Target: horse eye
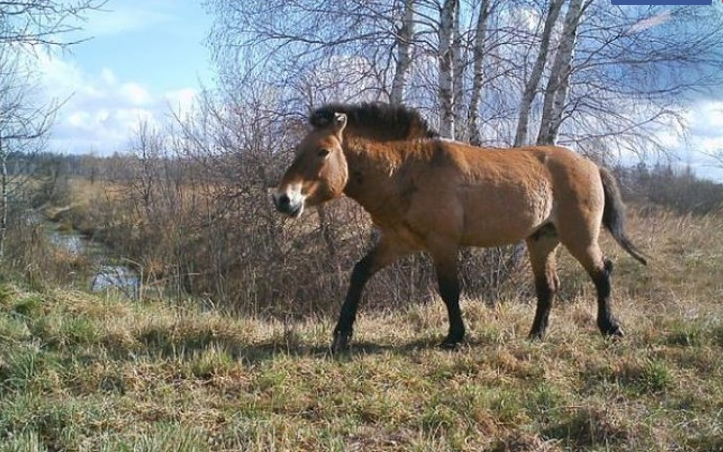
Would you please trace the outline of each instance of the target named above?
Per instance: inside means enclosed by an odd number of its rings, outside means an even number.
[[[320,149],[318,152],[318,156],[321,158],[323,158],[329,155],[331,151],[327,149]]]

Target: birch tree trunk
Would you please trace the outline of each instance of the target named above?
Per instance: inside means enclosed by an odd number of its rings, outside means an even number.
[[[2,204],[0,215],[0,263],[3,262],[5,255],[5,241],[7,228],[8,208],[8,186],[7,159],[7,155],[3,147],[2,135],[0,133],[0,166],[1,164],[0,173],[0,201]]]
[[[569,80],[572,70],[572,64],[578,28],[582,16],[583,6],[583,0],[571,0],[566,15],[562,34],[545,92],[542,115],[539,133],[537,139],[537,144],[551,145],[555,143],[557,138],[569,87]]]
[[[453,66],[453,95],[454,105],[453,110],[455,125],[454,138],[458,140],[464,140],[468,130],[468,125],[464,122],[463,118],[465,118],[464,109],[465,105],[464,101],[465,81],[465,53],[466,49],[462,39],[460,19],[460,15],[461,5],[458,5],[454,13],[453,34],[452,44]]]
[[[438,33],[439,43],[438,53],[439,65],[439,88],[438,92],[441,114],[440,134],[444,137],[454,139],[455,127],[455,103],[453,86],[454,82],[453,63],[453,54],[452,47],[454,30],[455,12],[458,6],[458,0],[445,0],[440,13],[440,20]]]
[[[402,23],[396,35],[397,55],[397,61],[390,99],[392,104],[403,104],[405,96],[411,64],[411,44],[414,37],[415,29],[414,31],[415,0],[404,0],[404,9]]]
[[[540,39],[540,48],[536,60],[529,78],[525,86],[522,97],[519,112],[519,116],[514,143],[515,148],[526,145],[530,112],[544,69],[548,56],[551,36],[559,15],[562,5],[568,0],[551,0],[548,12]]]
[[[467,123],[469,128],[470,143],[476,146],[481,146],[482,142],[482,138],[478,121],[479,109],[481,103],[484,78],[483,68],[483,60],[485,53],[485,43],[487,35],[487,21],[490,14],[490,9],[489,0],[481,0],[480,9],[475,31],[474,45],[473,50],[473,71],[472,88],[469,106]]]

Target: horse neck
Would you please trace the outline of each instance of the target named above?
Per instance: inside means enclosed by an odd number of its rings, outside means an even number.
[[[349,124],[345,133],[346,137],[356,140],[385,141],[402,140],[408,138],[408,130],[400,125],[396,126],[396,128],[383,124],[368,124]]]
[[[344,145],[344,151],[347,162],[349,178],[344,191],[346,195],[361,204],[374,218],[377,213],[390,207],[389,202],[393,199],[395,174],[397,169],[402,162],[402,158],[397,146],[389,145],[381,145],[372,141],[359,138],[347,139]]]

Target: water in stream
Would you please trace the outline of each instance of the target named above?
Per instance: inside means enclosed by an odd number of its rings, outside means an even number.
[[[101,292],[111,290],[116,290],[122,292],[130,298],[137,298],[139,294],[140,280],[136,272],[126,265],[121,265],[113,262],[109,251],[103,244],[88,238],[75,231],[62,231],[58,229],[57,224],[43,220],[46,224],[46,229],[51,243],[67,252],[77,256],[85,255],[91,258],[94,266],[94,272],[88,283],[89,289],[94,292]]]

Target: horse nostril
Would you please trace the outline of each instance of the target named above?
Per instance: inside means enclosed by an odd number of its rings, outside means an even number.
[[[285,194],[281,194],[278,199],[278,203],[279,207],[288,207],[290,203],[290,198]]]

